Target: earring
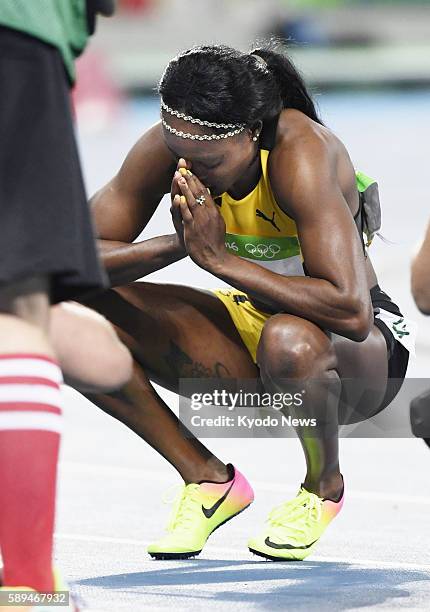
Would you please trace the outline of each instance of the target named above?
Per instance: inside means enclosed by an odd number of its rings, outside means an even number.
[[[253,137],[253,141],[256,142],[257,142],[259,138],[259,134],[257,134]]]

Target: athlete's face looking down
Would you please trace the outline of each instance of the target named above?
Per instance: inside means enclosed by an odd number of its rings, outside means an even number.
[[[193,173],[198,177],[205,186],[209,188],[213,196],[218,196],[232,189],[238,181],[243,181],[248,172],[252,169],[258,156],[258,143],[253,140],[255,133],[247,129],[238,135],[221,140],[201,141],[182,138],[170,133],[164,128],[164,136],[166,144],[177,162],[181,157],[191,164]],[[202,134],[207,133],[200,127],[169,116],[168,123],[175,129],[194,134]]]

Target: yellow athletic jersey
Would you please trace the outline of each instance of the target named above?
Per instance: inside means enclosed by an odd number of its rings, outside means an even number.
[[[226,246],[229,252],[267,268],[276,273],[288,276],[304,276],[303,259],[296,224],[278,205],[272,191],[268,175],[268,165],[269,151],[261,148],[261,157],[262,175],[255,189],[241,200],[235,200],[227,193],[223,194],[220,211],[226,225]],[[271,314],[256,309],[245,293],[232,288],[214,289],[215,295],[219,298],[227,309],[238,331],[254,362],[257,362],[257,349],[262,331]],[[380,211],[377,183],[362,173],[356,172],[357,188],[364,202],[370,205],[373,200],[373,211]],[[380,220],[380,214],[375,216],[375,227]],[[361,221],[357,226],[361,233]],[[368,236],[370,244],[372,234]]]
[[[258,264],[277,273],[290,276],[304,275],[303,262],[296,224],[286,213],[281,210],[276,201],[271,188],[268,173],[268,165],[269,151],[261,148],[261,157],[262,175],[255,189],[241,200],[235,200],[227,193],[223,194],[220,212],[226,224],[226,246],[229,252]]]

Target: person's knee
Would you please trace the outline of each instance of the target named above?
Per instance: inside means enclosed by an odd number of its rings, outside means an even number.
[[[329,340],[319,328],[308,321],[284,315],[275,315],[268,320],[263,329],[257,352],[257,361],[263,376],[267,374],[271,379],[278,378],[296,378],[307,377],[317,370],[322,357],[332,352]]]
[[[66,303],[52,309],[51,324],[51,334],[54,346],[57,351],[66,381],[79,390],[90,392],[109,392],[120,388],[128,382],[132,374],[132,358],[130,352],[118,337],[113,327],[103,316],[80,305],[72,303]]]

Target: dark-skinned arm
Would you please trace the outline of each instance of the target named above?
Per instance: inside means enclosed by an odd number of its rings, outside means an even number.
[[[191,218],[183,211],[187,247],[192,258],[199,264],[227,283],[254,296],[262,302],[271,306],[274,311],[289,313],[313,321],[322,328],[357,341],[362,341],[369,335],[373,322],[373,315],[365,270],[365,260],[353,218],[338,185],[335,163],[331,161],[327,143],[318,140],[310,145],[300,144],[300,149],[293,154],[278,147],[271,155],[269,170],[273,189],[277,202],[296,222],[301,246],[309,277],[287,277],[270,271],[258,265],[230,254],[222,247],[220,238],[208,237],[213,246],[200,244],[198,248],[192,246],[193,254],[188,247],[191,242]],[[211,226],[214,234],[221,235],[219,224],[223,221],[213,202],[209,202],[206,214],[198,207],[191,208],[194,237],[209,235]],[[203,218],[203,214],[210,215],[202,227],[198,227],[198,216]],[[218,217],[218,230],[215,222]]]
[[[287,277],[279,275],[250,262],[236,258],[234,263],[229,259],[217,272],[217,276],[234,286],[257,295],[278,309],[307,319],[328,330],[357,341],[363,341],[370,332],[373,322],[373,316],[365,270],[363,251],[351,213],[338,185],[335,160],[331,160],[329,146],[321,138],[310,144],[302,143],[294,155],[280,147],[271,156],[269,171],[275,197],[282,209],[296,221],[301,248],[309,277]]]
[[[107,271],[111,287],[119,286],[133,282],[182,259],[187,255],[179,243],[177,234],[168,235],[155,237],[144,241],[131,244],[117,241],[99,240],[99,250],[102,261]]]
[[[187,255],[177,233],[158,237],[135,243],[133,242],[145,228],[166,192],[170,192],[172,180],[176,165],[162,138],[160,125],[158,123],[144,135],[129,153],[117,176],[92,197],[90,202],[98,238],[98,246],[102,261],[107,271],[112,286],[117,286],[131,282],[163,268],[183,258]]]

